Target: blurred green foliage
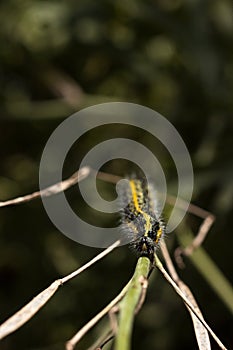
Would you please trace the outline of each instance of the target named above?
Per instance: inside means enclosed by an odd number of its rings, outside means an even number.
[[[73,112],[96,103],[115,100],[139,103],[156,110],[168,118],[181,134],[190,152],[193,161],[195,176],[194,203],[216,214],[217,220],[204,246],[226,276],[230,279],[232,271],[232,234],[233,184],[232,180],[233,86],[233,13],[231,0],[141,0],[63,1],[8,0],[0,3],[0,99],[1,103],[0,128],[0,196],[2,200],[32,192],[38,189],[38,172],[41,153],[48,138],[56,126]],[[96,254],[100,250],[81,246],[65,237],[54,228],[46,215],[41,202],[37,201],[0,210],[0,305],[2,321],[22,306],[52,281],[76,268]],[[114,297],[131,275],[135,264],[135,257],[126,247],[122,247],[84,274],[64,287],[35,318],[1,344],[1,349],[63,349],[65,341]],[[146,303],[138,317],[135,326],[133,349],[158,349],[163,350],[197,348],[188,314],[181,303],[162,278],[152,278]],[[230,330],[232,315],[187,260],[187,267],[180,275],[190,285],[209,323],[226,345],[233,346]],[[151,145],[150,138],[135,131],[110,128],[107,132],[100,129],[96,136],[89,134],[84,137],[80,146],[75,149],[67,163],[66,175],[75,171],[82,155],[96,143],[109,137],[125,134],[147,145]],[[173,189],[176,183],[175,170],[165,156],[161,161],[168,174],[169,188]],[[85,349],[100,332],[100,327],[86,336],[79,348]],[[127,165],[107,164],[105,171],[123,173]],[[75,190],[70,189],[67,195],[75,207],[80,206]],[[187,223],[195,231],[201,221],[187,214]],[[173,251],[175,243],[175,237],[172,233],[167,242]],[[102,191],[108,193],[114,190],[112,186],[102,184]]]

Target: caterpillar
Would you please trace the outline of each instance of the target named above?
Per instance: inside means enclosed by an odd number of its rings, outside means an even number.
[[[149,258],[153,262],[154,258],[154,254],[158,246],[160,241],[164,234],[166,229],[163,219],[157,214],[155,191],[151,184],[148,185],[145,179],[135,178],[130,178],[127,185],[119,193],[121,205],[120,213],[121,217],[121,223],[120,227],[123,234],[127,234],[132,239],[130,245],[136,252],[139,257],[144,256]]]

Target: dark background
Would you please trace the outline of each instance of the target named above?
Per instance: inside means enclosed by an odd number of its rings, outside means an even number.
[[[193,203],[214,213],[217,220],[203,246],[228,280],[232,278],[232,212],[233,184],[232,180],[233,86],[233,15],[231,0],[199,0],[91,1],[19,1],[13,0],[0,3],[0,97],[1,101],[0,124],[0,199],[5,200],[38,190],[38,174],[41,154],[48,138],[57,125],[71,114],[86,106],[109,101],[121,101],[138,103],[154,109],[171,121],[185,141],[193,161],[195,180]],[[40,200],[0,210],[0,296],[1,322],[6,319],[54,280],[72,271],[97,254],[101,250],[82,246],[70,240],[56,230],[47,216]],[[127,247],[121,247],[95,266],[64,286],[40,312],[37,316],[15,333],[2,341],[1,349],[63,349],[66,341],[117,294],[132,274],[137,259]],[[136,319],[133,337],[133,349],[197,349],[190,319],[184,306],[163,278],[153,273],[145,305]],[[192,289],[208,322],[227,347],[233,346],[231,314],[229,310],[187,259],[185,270],[180,272],[183,279]],[[130,128],[114,128],[108,127],[85,135],[66,163],[66,177],[76,170],[79,161],[92,146],[110,137],[128,136],[146,145],[151,145],[150,137]],[[133,170],[132,164],[118,162],[106,164],[103,170],[122,175]],[[171,189],[176,182],[176,174],[171,162],[161,156],[161,162]],[[101,324],[87,335],[78,348],[85,349],[101,334]],[[81,200],[74,188],[66,193],[74,207],[80,207]],[[201,220],[187,214],[186,223],[195,232]],[[101,183],[100,188],[106,196],[115,194],[113,185]],[[167,239],[171,252],[178,245],[173,232]],[[85,207],[81,206],[85,216],[90,215]],[[104,225],[109,224],[104,216]],[[213,350],[218,347],[213,342]]]

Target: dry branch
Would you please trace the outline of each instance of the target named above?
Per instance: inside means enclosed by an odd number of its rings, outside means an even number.
[[[165,278],[172,286],[175,290],[177,294],[181,297],[183,301],[189,309],[189,311],[193,313],[193,316],[197,318],[211,335],[216,342],[222,350],[227,350],[227,349],[216,335],[209,326],[201,315],[197,311],[196,306],[191,303],[191,302],[185,294],[181,289],[174,281],[167,272],[164,268],[161,262],[155,253],[155,262],[156,266],[163,275]]]
[[[66,344],[66,350],[73,350],[76,345],[87,332],[102,318],[121,300],[127,291],[130,285],[131,281],[131,279],[127,284],[122,290],[106,307],[80,329]]]
[[[161,244],[161,249],[168,269],[172,278],[194,307],[198,315],[203,318],[201,311],[194,297],[189,288],[179,277],[172,262],[171,258],[166,245],[164,241],[162,241]],[[192,319],[194,329],[198,345],[200,350],[210,350],[211,348],[209,337],[208,333],[206,329],[203,325],[188,307],[187,308],[188,310]]]
[[[121,243],[118,241],[112,245],[79,269],[61,279],[57,280],[6,321],[0,327],[0,340],[19,328],[37,313],[48,301],[55,293],[59,287],[61,285],[73,278],[109,253]],[[200,349],[210,349],[209,340],[206,328],[222,349],[226,349],[204,320],[199,308],[196,303],[189,289],[178,277],[168,253],[162,244],[162,250],[169,270],[173,279],[169,276],[156,256],[156,266],[181,297],[186,305],[192,317],[198,343]],[[18,204],[30,201],[36,198],[50,196],[56,194],[69,188],[85,178],[90,174],[92,168],[84,167],[65,180],[41,190],[28,195],[1,202],[0,207]],[[180,249],[179,254],[191,255],[192,251],[198,247],[202,243],[214,220],[214,216],[208,212],[194,205],[190,204],[189,211],[195,215],[202,217],[204,221],[191,245],[184,249]],[[141,276],[137,281],[140,285],[136,299],[130,299],[137,302],[128,303],[133,306],[131,314],[131,318],[128,317],[124,306],[120,315],[119,335],[116,341],[116,349],[120,349],[117,344],[122,344],[121,341],[126,339],[121,331],[123,323],[121,322],[122,314],[125,315],[125,320],[130,319],[131,321],[127,323],[132,331],[132,326],[134,315],[143,304],[147,287],[147,280]],[[87,331],[92,327],[108,312],[118,303],[127,291],[131,283],[129,282],[119,295],[114,299],[97,315],[90,321],[71,339],[67,343],[67,350],[72,349]],[[122,179],[117,176],[99,172],[97,176],[100,179],[114,183]],[[181,207],[187,204],[180,198],[177,203]],[[131,331],[128,332],[126,344],[129,344]],[[168,195],[168,201],[174,203],[174,198]],[[125,296],[123,303],[128,299]]]
[[[50,186],[40,191],[37,191],[27,195],[18,197],[10,200],[0,202],[0,207],[4,207],[6,206],[19,204],[21,203],[30,201],[40,197],[47,197],[61,192],[73,186],[80,181],[84,179],[90,174],[91,170],[91,168],[87,167],[83,167],[73,174],[67,179],[63,181]]]
[[[71,279],[75,277],[101,259],[108,254],[120,244],[120,241],[116,241],[115,243],[110,246],[91,260],[77,270],[66,276],[53,282],[50,286],[43,291],[34,298],[26,305],[12,316],[3,323],[0,327],[0,339],[2,339],[15,331],[25,324],[28,321],[44,306],[55,293],[59,287]]]

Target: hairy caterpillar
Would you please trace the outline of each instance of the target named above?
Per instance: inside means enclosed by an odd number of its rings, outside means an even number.
[[[159,244],[160,240],[165,232],[165,223],[157,214],[155,192],[152,185],[147,183],[144,179],[130,178],[127,185],[120,191],[121,211],[120,209],[121,219],[121,226],[122,232],[132,238],[130,245],[136,252],[140,256],[147,256],[152,262],[154,258],[154,253]]]

